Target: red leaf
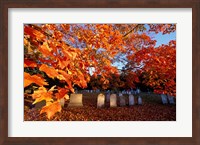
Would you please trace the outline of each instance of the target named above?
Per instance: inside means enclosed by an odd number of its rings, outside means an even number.
[[[37,66],[36,62],[26,59],[24,59],[24,67],[37,67]]]

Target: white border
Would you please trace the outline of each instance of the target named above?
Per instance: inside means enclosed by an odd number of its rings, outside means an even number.
[[[10,8],[8,12],[9,16],[9,51],[9,93],[9,109],[8,136],[11,137],[192,137],[192,9],[115,9],[24,9]],[[23,122],[23,46],[23,23],[177,23],[177,121],[155,121],[129,121],[119,122],[121,121],[109,122],[105,121],[101,122],[42,122]]]

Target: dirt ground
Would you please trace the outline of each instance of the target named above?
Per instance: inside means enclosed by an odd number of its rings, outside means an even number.
[[[126,99],[126,103],[127,105],[123,107],[115,107],[111,108],[109,106],[109,102],[106,103],[104,108],[97,108],[97,97],[99,93],[83,93],[83,107],[67,107],[69,102],[70,101],[66,101],[65,106],[63,107],[61,112],[56,113],[56,114],[52,119],[48,120],[45,113],[39,115],[40,109],[33,108],[31,109],[26,106],[24,110],[24,120],[27,121],[175,121],[176,119],[176,105],[163,105],[161,99],[161,97],[155,94],[151,93],[152,94],[144,93],[140,94],[141,97],[143,102],[142,105],[137,105],[137,95],[134,95],[136,104],[133,106],[128,106],[128,95],[125,95]],[[119,106],[119,100],[118,102],[117,101],[118,105]]]

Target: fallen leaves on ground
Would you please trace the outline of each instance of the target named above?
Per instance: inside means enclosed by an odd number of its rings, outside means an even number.
[[[176,119],[176,105],[164,105],[160,103],[154,102],[148,102],[144,101],[142,105],[127,106],[121,107],[110,108],[108,102],[104,108],[97,108],[96,105],[96,97],[90,98],[92,97],[83,97],[83,107],[67,107],[69,101],[67,101],[64,107],[60,113],[56,113],[56,115],[51,119],[49,120],[55,121],[175,121]],[[40,115],[40,109],[36,109],[34,108],[32,109],[25,109],[25,113],[24,120],[27,121],[48,121],[49,119],[44,115]]]

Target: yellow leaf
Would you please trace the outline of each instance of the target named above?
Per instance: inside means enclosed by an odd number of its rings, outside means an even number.
[[[52,92],[47,92],[46,88],[42,87],[41,86],[38,90],[34,91],[33,95],[32,93],[32,98],[36,100],[32,103],[35,104],[44,100],[45,100],[46,102],[53,101],[52,96]]]
[[[51,92],[55,90],[54,87],[55,89],[56,85],[53,86],[47,91]]]

